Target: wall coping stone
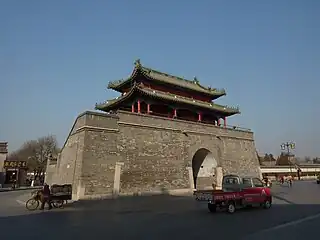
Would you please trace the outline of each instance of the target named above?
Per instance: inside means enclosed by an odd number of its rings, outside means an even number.
[[[110,118],[119,119],[119,118],[120,117],[115,114],[110,114],[102,112],[88,111],[84,111],[78,115],[74,121],[74,122],[64,143],[60,151],[60,153],[62,152],[69,138],[69,137],[73,135],[72,132],[73,131],[76,124],[79,118],[80,118],[86,115],[90,115],[106,117]]]

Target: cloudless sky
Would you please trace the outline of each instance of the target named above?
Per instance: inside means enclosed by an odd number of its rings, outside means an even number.
[[[134,59],[140,58],[143,65],[191,79],[196,76],[203,85],[226,89],[228,95],[219,99],[218,103],[234,106],[239,105],[242,114],[230,117],[228,124],[251,128],[255,134],[257,148],[260,153],[269,152],[278,155],[280,151],[280,143],[292,140],[296,142],[296,154],[302,156],[320,156],[320,81],[320,0],[271,0],[267,1],[247,0],[201,0],[195,1],[161,0],[55,0],[1,0],[0,8],[0,140],[8,141],[10,151],[15,150],[25,141],[49,134],[55,134],[61,146],[63,144],[77,115],[83,111],[93,109],[96,102],[100,102],[120,95],[112,90],[106,90],[106,86],[109,81],[127,77],[132,72]]]

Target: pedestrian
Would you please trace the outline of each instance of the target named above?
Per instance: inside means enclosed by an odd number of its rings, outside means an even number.
[[[301,169],[299,167],[297,171],[298,180],[300,181],[301,179]]]
[[[290,176],[288,178],[289,187],[292,187],[293,178],[294,177]]]
[[[51,194],[50,190],[49,185],[48,186],[45,182],[43,189],[42,188],[41,201],[41,205],[40,210],[44,210],[44,207],[46,203],[48,204],[49,208],[49,210],[52,209],[51,200]]]
[[[16,188],[16,180],[13,180],[12,183],[12,190],[15,190]]]
[[[284,176],[282,176],[281,175],[280,180],[281,186],[284,182]]]

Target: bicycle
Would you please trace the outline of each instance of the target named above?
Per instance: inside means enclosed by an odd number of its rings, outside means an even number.
[[[26,203],[26,208],[30,211],[32,211],[37,210],[41,202],[41,199],[42,195],[41,191],[35,191],[31,193],[31,197],[32,196]],[[58,199],[52,199],[51,201],[51,205],[55,208],[62,208],[64,204],[64,200]]]

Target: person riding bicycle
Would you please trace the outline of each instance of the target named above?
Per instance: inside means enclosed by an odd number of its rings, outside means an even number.
[[[49,184],[48,186],[45,182],[43,189],[42,188],[41,204],[40,210],[44,210],[44,207],[46,203],[48,204],[49,208],[49,210],[52,209],[51,200],[51,194]]]

